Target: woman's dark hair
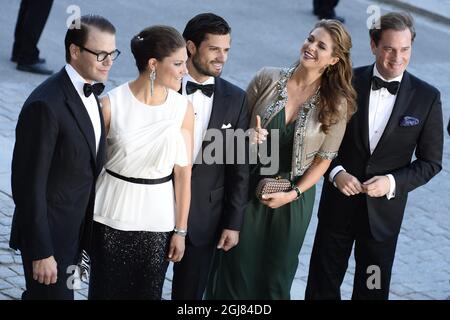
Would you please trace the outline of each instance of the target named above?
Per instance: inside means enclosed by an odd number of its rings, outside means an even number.
[[[173,27],[160,25],[150,27],[146,28],[133,37],[131,41],[131,50],[134,56],[139,73],[146,72],[149,59],[154,58],[159,61],[161,61],[172,54],[179,49],[185,47],[186,45],[184,40],[180,33]]]
[[[391,30],[402,31],[406,29],[409,29],[411,33],[411,37],[412,41],[414,41],[416,34],[414,25],[414,21],[411,15],[407,13],[403,12],[391,12],[381,16],[375,23],[369,31],[370,37],[374,42],[377,47],[382,35],[383,31],[391,29]]]
[[[202,13],[192,18],[187,24],[183,32],[183,36],[186,41],[192,41],[195,45],[198,48],[203,40],[205,39],[206,34],[222,35],[231,34],[231,29],[227,22],[221,17],[212,13]],[[189,50],[188,55],[190,56]]]
[[[116,30],[112,23],[102,16],[98,15],[88,14],[80,17],[78,22],[77,20],[72,21],[71,27],[67,31],[65,38],[65,48],[66,62],[70,63],[71,59],[70,52],[70,45],[74,44],[78,46],[83,46],[86,44],[90,27],[94,27],[103,32],[107,32],[112,34],[116,34]]]

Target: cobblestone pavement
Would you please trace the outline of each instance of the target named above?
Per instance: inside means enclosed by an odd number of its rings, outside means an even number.
[[[234,7],[231,1],[197,1],[188,5],[183,0],[149,5],[145,0],[126,2],[109,0],[108,9],[87,1],[77,1],[85,11],[100,12],[107,17],[111,17],[118,30],[118,45],[123,53],[115,65],[108,85],[109,89],[135,76],[135,68],[128,47],[129,39],[140,29],[149,24],[164,23],[173,25],[181,29],[190,16],[203,11],[215,11],[229,20],[233,28],[233,46],[224,76],[242,87],[246,86],[252,75],[263,65],[288,65],[294,60],[300,41],[314,23],[309,2],[303,7],[293,1],[283,0],[276,4],[270,1],[249,0],[239,4],[239,9]],[[445,135],[444,168],[440,174],[428,184],[411,193],[398,243],[392,278],[391,299],[413,300],[422,299],[450,299],[450,201],[449,197],[450,183],[450,138]],[[9,14],[1,15],[0,44],[0,299],[19,299],[24,288],[24,281],[20,255],[10,249],[8,244],[13,206],[10,188],[10,167],[14,138],[14,131],[18,113],[27,95],[46,78],[16,71],[13,64],[9,62],[15,20],[18,9],[18,1],[3,0],[3,10]],[[415,45],[410,71],[438,87],[442,93],[445,123],[447,123],[450,112],[450,85],[448,77],[450,73],[450,31],[448,27],[416,16],[418,35]],[[352,34],[354,46],[353,59],[356,65],[371,63],[365,24],[367,6],[375,2],[364,0],[342,0],[337,12],[347,18],[347,26]],[[63,48],[64,24],[67,17],[66,10],[71,1],[62,0],[55,3],[40,44],[43,54],[55,69],[63,65]],[[293,299],[303,299],[310,254],[317,220],[314,214],[300,256],[300,262],[291,293]],[[345,300],[351,297],[354,263],[352,259],[342,287],[342,295]],[[163,298],[170,299],[170,289],[172,273],[170,266],[164,288]],[[86,299],[86,284],[76,292],[76,299]],[[144,14],[140,8],[147,8],[148,12],[158,12],[158,18]],[[133,12],[133,23],[122,13]],[[252,12],[250,20],[243,12]],[[390,8],[383,3],[382,10]],[[319,185],[317,198],[321,189]],[[441,44],[437,45],[437,38]]]

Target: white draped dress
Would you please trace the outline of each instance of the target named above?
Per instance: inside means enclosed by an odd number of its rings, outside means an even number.
[[[169,89],[166,101],[161,105],[149,106],[136,99],[129,88],[130,84],[126,83],[108,92],[111,108],[111,119],[109,132],[107,138],[107,160],[104,168],[126,177],[152,179],[162,178],[171,174],[175,165],[184,166],[188,165],[188,160],[185,138],[181,129],[188,103],[186,98],[174,91]],[[98,180],[96,188],[96,199],[94,213],[94,220],[113,228],[124,231],[141,231],[164,232],[172,231],[175,225],[175,208],[173,180],[160,184],[147,185],[128,182],[112,176],[104,170]]]

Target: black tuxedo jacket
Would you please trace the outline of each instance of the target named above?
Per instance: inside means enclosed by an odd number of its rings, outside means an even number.
[[[35,89],[26,101],[19,116],[16,131],[16,141],[13,154],[12,167],[12,191],[15,204],[10,243],[11,248],[20,249],[23,256],[30,260],[42,259],[54,255],[58,264],[73,264],[77,259],[81,248],[87,249],[89,244],[95,195],[95,181],[102,168],[105,157],[105,139],[103,118],[99,108],[102,132],[98,151],[96,156],[95,136],[93,127],[87,111],[64,68],[60,72],[52,76]]]
[[[354,86],[358,95],[357,103],[358,110],[349,122],[337,157],[332,163],[325,177],[319,209],[319,219],[326,223],[331,223],[344,226],[355,215],[361,210],[367,210],[369,221],[370,229],[374,238],[380,241],[398,235],[400,229],[407,198],[409,192],[426,183],[441,170],[443,147],[443,123],[440,94],[437,89],[405,71],[392,113],[382,136],[373,153],[369,154],[368,109],[373,65],[358,68],[354,70]],[[338,165],[342,165],[347,171],[363,182],[377,175],[393,174],[396,184],[395,197],[389,200],[385,196],[378,198],[372,198],[364,194],[348,197],[343,194],[329,182],[328,173]],[[409,126],[400,126],[401,120],[406,116],[414,117],[420,121],[417,125]],[[414,152],[416,159],[411,162]]]
[[[223,137],[223,155],[222,163],[207,164],[203,159],[200,163],[198,155],[192,169],[191,202],[188,223],[188,237],[192,244],[197,246],[209,244],[216,240],[222,229],[240,230],[248,197],[249,169],[247,164],[226,164],[227,153],[233,152],[236,156],[237,145],[233,144],[232,139],[226,139],[226,130],[222,129],[223,125],[231,124],[232,129],[238,129],[247,130],[249,121],[245,95],[243,90],[221,78],[215,78],[215,85],[212,111],[208,127],[208,129],[220,129]],[[208,147],[214,140],[210,142],[205,138],[201,151],[202,155],[208,153]],[[248,150],[247,143],[244,150]]]

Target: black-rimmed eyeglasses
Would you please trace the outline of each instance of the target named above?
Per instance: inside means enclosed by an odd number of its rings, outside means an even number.
[[[119,56],[121,52],[117,49],[111,52],[101,52],[97,53],[82,46],[79,46],[81,49],[86,51],[96,56],[98,62],[102,62],[109,56],[110,56],[112,61],[114,61]]]

